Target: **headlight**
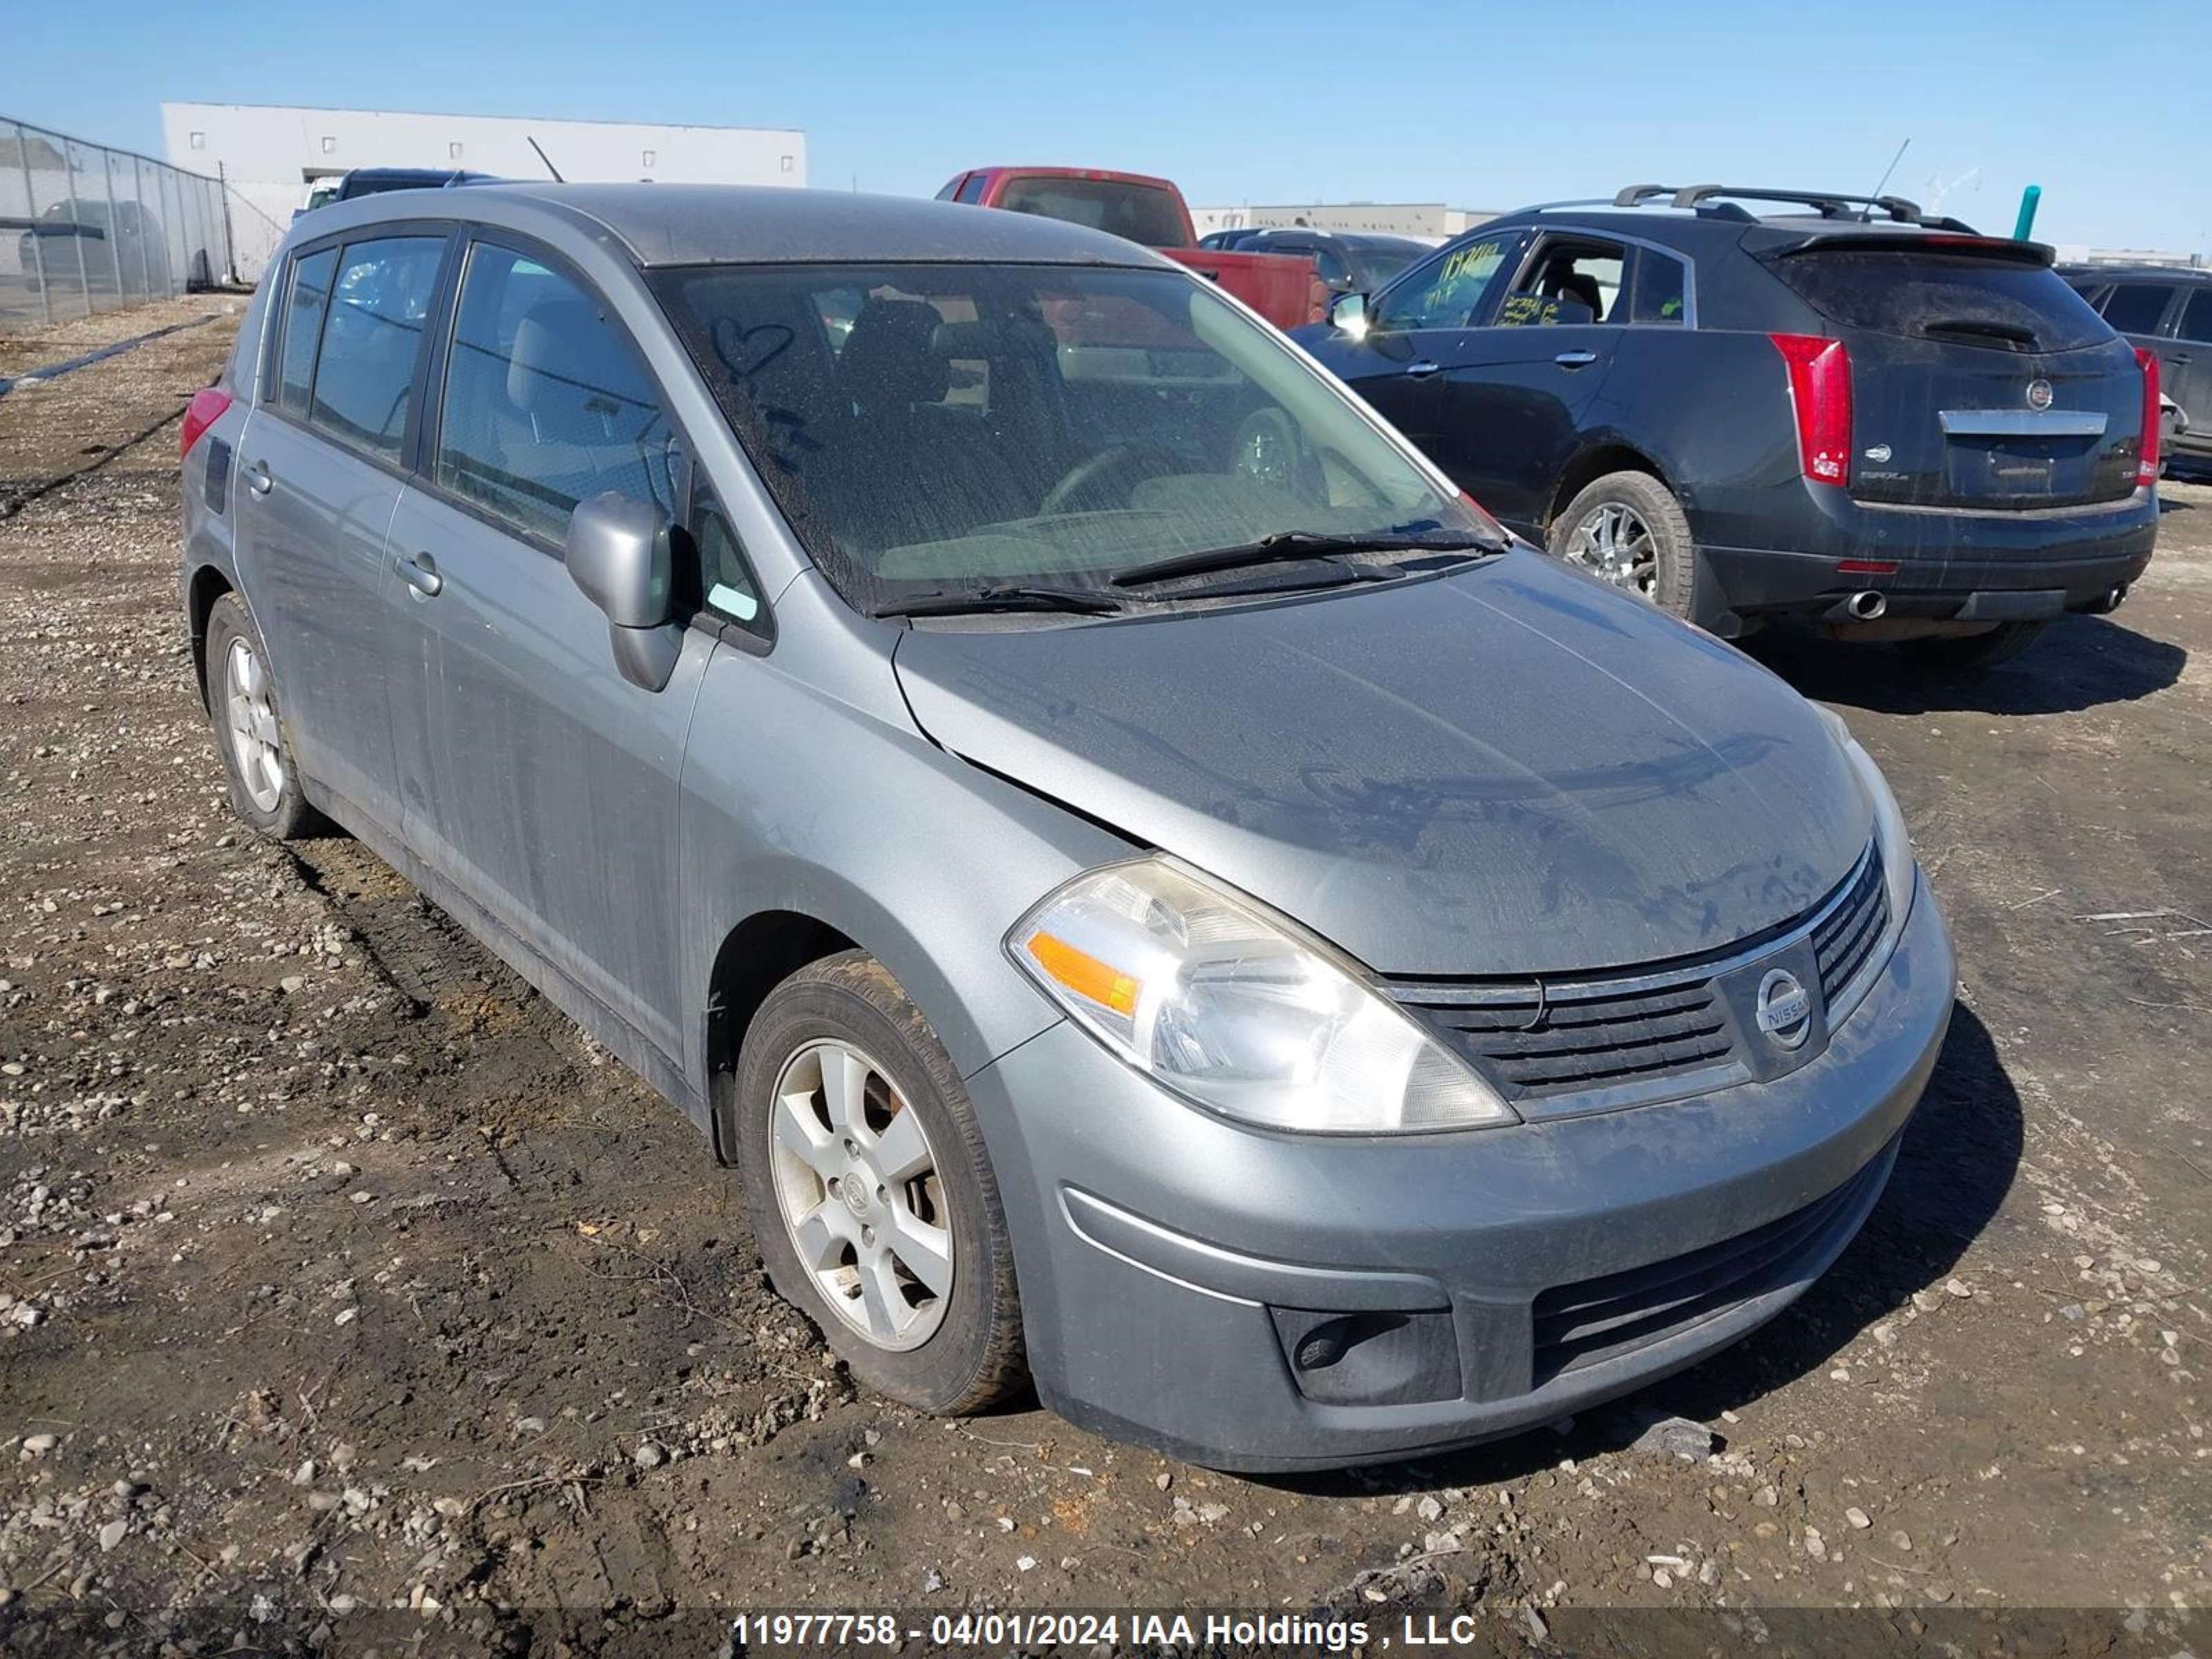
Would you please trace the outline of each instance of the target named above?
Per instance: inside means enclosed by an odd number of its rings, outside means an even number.
[[[1477,1075],[1317,939],[1162,858],[1150,857],[1091,870],[1063,885],[1024,917],[1006,939],[1010,956],[1055,1003],[1127,1062],[1200,1105],[1250,1123],[1305,1132],[1382,1133],[1476,1127],[1517,1121],[1513,1113]]]
[[[1871,756],[1851,734],[1843,720],[1826,707],[1815,702],[1812,705],[1844,752],[1872,810],[1875,841],[1884,874],[1891,933],[1902,930],[1913,895],[1916,863],[1905,823],[1893,792]]]

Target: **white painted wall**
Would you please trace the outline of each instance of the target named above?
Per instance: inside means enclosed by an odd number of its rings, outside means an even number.
[[[1433,238],[1452,237],[1496,216],[1492,213],[1449,207],[1443,204],[1352,203],[1192,208],[1193,216],[1200,236],[1218,230],[1256,228],[1288,228],[1302,223],[1315,229]]]
[[[163,103],[161,115],[167,156],[176,165],[213,175],[220,168],[233,187],[233,236],[240,275],[256,280],[315,179],[369,165],[457,168],[532,179],[548,176],[528,141],[534,137],[565,178],[576,181],[654,180],[802,186],[806,183],[805,137],[799,130],[567,120],[264,106]]]

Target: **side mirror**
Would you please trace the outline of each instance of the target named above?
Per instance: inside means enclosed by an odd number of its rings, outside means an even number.
[[[1333,328],[1356,339],[1364,337],[1370,328],[1366,296],[1364,293],[1354,291],[1339,295],[1329,305],[1327,314],[1328,322]]]
[[[617,667],[625,678],[647,690],[659,691],[667,684],[681,648],[682,629],[673,623],[672,556],[670,529],[659,507],[611,491],[577,504],[570,520],[564,556],[568,574],[580,590],[607,617],[611,646]]]

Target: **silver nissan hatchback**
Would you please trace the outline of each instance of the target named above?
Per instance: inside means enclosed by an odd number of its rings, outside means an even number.
[[[1790,1303],[1844,1249],[1877,1200],[1950,1018],[1954,958],[1888,787],[1839,722],[1728,647],[1519,545],[1295,348],[1211,285],[1128,241],[1033,217],[836,193],[670,186],[507,185],[379,196],[307,217],[270,269],[223,378],[187,414],[183,592],[203,690],[240,816],[277,838],[334,821],[377,851],[696,1121],[739,1175],[772,1279],[869,1385],[925,1411],[975,1412],[1024,1382],[1069,1419],[1217,1466],[1276,1470],[1393,1458],[1501,1434],[1618,1394],[1729,1344]]]

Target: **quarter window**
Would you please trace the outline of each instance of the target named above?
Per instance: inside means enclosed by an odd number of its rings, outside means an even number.
[[[2194,342],[2212,343],[2212,287],[2201,287],[2192,294],[2183,313],[2178,331],[2180,337]]]
[[[437,483],[526,532],[558,544],[577,501],[609,490],[656,505],[674,521],[674,480],[681,458],[668,422],[629,343],[599,301],[560,274],[519,252],[480,243],[471,252],[458,308],[443,396],[436,467]]]
[[[278,406],[287,413],[305,417],[313,375],[316,350],[328,301],[337,251],[326,249],[294,260],[285,307],[278,384]]]
[[[1630,320],[1635,323],[1679,326],[1686,321],[1686,266],[1679,260],[1649,249],[1638,250]]]
[[[445,242],[439,237],[407,237],[349,245],[343,253],[331,299],[313,392],[310,422],[341,441],[379,456],[396,459],[400,450],[406,411],[416,376],[419,351]]]
[[[2104,308],[2104,318],[2115,331],[2124,334],[2156,334],[2173,290],[2166,284],[2123,283],[2114,286]]]
[[[702,489],[695,496],[690,524],[700,561],[702,593],[707,607],[756,633],[766,634],[768,624],[758,587],[744,562],[737,534],[717,501]]]
[[[1518,240],[1492,236],[1449,247],[1415,268],[1378,297],[1371,327],[1392,331],[1465,327],[1479,307]]]

